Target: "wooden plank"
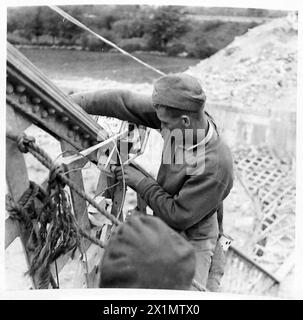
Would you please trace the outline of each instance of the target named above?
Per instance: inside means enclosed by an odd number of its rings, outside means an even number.
[[[6,138],[6,178],[8,183],[8,187],[9,191],[13,198],[19,200],[25,190],[29,187],[29,183],[28,179],[27,170],[25,166],[24,157],[16,147],[16,143]],[[6,129],[16,133],[21,133],[32,124],[27,120],[22,118],[15,113],[14,109],[7,105],[6,110]],[[5,222],[5,249],[9,246],[19,234],[19,224],[14,220],[8,218]],[[20,184],[19,181],[23,181],[24,185]]]
[[[89,231],[90,229],[90,224],[87,213],[87,209],[86,200],[84,199],[73,190],[70,190],[71,195],[74,212],[76,218],[80,225],[84,230]],[[69,179],[76,183],[79,189],[84,190],[83,176],[81,170],[76,170],[78,171],[73,171],[68,173],[67,175]],[[84,158],[77,161],[68,166],[69,169],[82,167],[86,164],[87,160]],[[74,147],[64,141],[61,141],[61,146],[62,152],[67,151],[74,151],[75,149]]]
[[[87,282],[87,287],[90,288],[95,288],[99,287],[100,267],[100,263],[104,253],[104,249],[94,244],[91,244],[91,245],[86,252],[87,264],[88,270],[86,271],[87,273],[86,277],[88,284]]]
[[[114,216],[119,218],[119,220],[123,221],[123,208],[121,208],[123,197],[124,196],[126,192],[127,187],[125,184],[125,190],[123,190],[123,183],[121,182],[114,188],[110,190],[110,192],[112,196],[112,208],[111,212]],[[120,150],[128,150],[128,146],[126,141],[121,140],[120,143]],[[123,163],[128,160],[128,154],[123,153],[122,151],[120,155],[121,157],[121,162]],[[116,183],[118,183],[117,182],[116,178],[108,178],[108,185],[112,185]]]
[[[19,150],[16,143],[10,139],[6,139],[6,176],[7,184],[9,192],[13,199],[13,200],[17,202],[25,191],[29,188],[29,181],[27,172],[27,168],[25,162],[23,154]],[[7,119],[8,123],[7,127],[15,133],[18,134],[22,132],[30,124],[27,120],[21,117],[17,114],[8,106],[7,109]],[[28,230],[20,223],[16,221],[14,227],[15,233],[18,228],[19,230],[20,237],[26,259],[27,265],[29,267],[30,256],[30,252],[26,248],[26,244],[29,238],[30,234],[30,230]],[[32,277],[33,285],[36,289],[38,284],[38,279]],[[7,237],[5,242],[8,243],[11,239],[11,235],[9,235],[11,229],[8,229],[8,234],[6,234]],[[8,224],[12,226],[12,223]]]
[[[248,256],[238,249],[231,245],[229,249],[229,251],[231,251],[239,258],[243,260],[247,263],[252,265],[255,269],[257,269],[264,274],[273,281],[273,282],[278,284],[279,282],[279,280],[272,274],[266,270],[261,266],[250,258]]]
[[[5,220],[5,250],[20,234],[20,232],[19,227],[17,221],[10,218],[10,217]]]

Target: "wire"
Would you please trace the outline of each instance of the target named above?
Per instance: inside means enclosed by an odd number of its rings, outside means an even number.
[[[71,16],[67,13],[58,7],[56,6],[49,6],[51,9],[55,11],[66,19],[68,20],[79,27],[89,32],[106,43],[119,51],[123,54],[128,56],[137,62],[154,71],[158,73],[159,74],[164,75],[166,74],[150,65],[139,59],[122,49],[112,42],[105,38],[101,36],[86,26],[76,19]]]
[[[79,249],[81,255],[80,258],[81,262],[84,264],[85,268],[84,274],[85,276],[86,287],[88,288],[88,264],[86,252],[83,247],[83,238],[80,238],[79,243],[78,249]]]
[[[121,163],[122,181],[122,188],[123,188],[121,204],[120,205],[116,218],[119,219],[121,215],[125,202],[126,189],[125,176],[123,165],[119,149],[118,149],[116,141],[112,140],[114,141],[112,141],[117,152],[117,153],[119,160],[120,165]],[[101,194],[102,194],[106,191],[120,184],[120,182],[118,182],[106,188],[94,196],[93,199],[94,199]],[[112,231],[117,227],[113,224],[111,230]],[[87,205],[85,210],[87,211],[88,209],[88,205]]]
[[[76,150],[68,150],[61,152],[54,160],[55,163],[63,154],[68,153],[75,153],[79,155],[87,160],[87,164],[86,162],[85,166],[80,166],[80,167],[69,170],[61,174],[65,175],[71,172],[82,170],[85,170],[90,169],[92,164],[95,165],[96,168],[98,168],[94,163],[93,164],[89,158],[88,160],[88,157],[84,155],[80,152]],[[89,164],[88,166],[86,165]]]
[[[118,182],[108,187],[96,194],[93,198],[94,199],[100,195],[102,195],[104,192],[109,190],[118,185],[119,185],[120,182]]]

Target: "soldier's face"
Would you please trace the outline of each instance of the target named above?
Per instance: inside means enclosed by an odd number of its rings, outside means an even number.
[[[161,122],[161,130],[167,130],[171,131],[175,129],[183,129],[183,126],[181,118],[174,118],[169,115],[165,107],[164,107],[161,106],[156,109],[157,116]]]

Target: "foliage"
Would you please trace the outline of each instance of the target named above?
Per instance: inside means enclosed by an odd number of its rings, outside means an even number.
[[[144,33],[144,23],[142,18],[140,17],[133,19],[125,19],[119,20],[114,23],[112,27],[113,31],[117,34],[123,39],[134,38],[143,37]]]
[[[143,51],[147,49],[147,47],[146,40],[143,38],[135,37],[133,38],[125,39],[121,39],[118,43],[119,47],[120,47],[126,51],[129,52],[140,51],[138,50]]]
[[[154,50],[165,51],[167,45],[169,41],[179,38],[182,35],[188,30],[188,25],[187,21],[182,18],[182,15],[178,8],[174,6],[165,6],[163,7],[159,7],[154,13],[151,18],[147,21],[145,29],[145,33],[149,38],[149,47]]]
[[[197,58],[202,59],[206,58],[225,47],[234,40],[235,36],[239,36],[245,33],[249,29],[254,27],[258,24],[254,23],[226,22],[214,20],[215,21],[206,21],[202,23],[197,23],[191,26],[191,30],[183,37],[180,39],[185,45],[189,56]]]
[[[176,56],[186,51],[186,47],[185,47],[184,43],[183,43],[179,40],[174,40],[170,42],[169,42],[167,46],[167,52],[168,56]]]
[[[214,47],[205,39],[201,38],[197,38],[195,42],[187,48],[189,58],[190,57],[204,59],[209,57],[213,54],[217,52],[218,50]]]
[[[190,14],[198,15],[219,16],[228,16],[251,17],[281,17],[286,15],[288,11],[282,10],[269,10],[265,9],[247,8],[243,8],[221,7],[205,7],[199,6],[201,7],[190,6],[192,7],[186,7],[186,12]]]
[[[171,56],[175,56],[186,51],[190,56],[202,58],[206,57],[229,44],[235,38],[257,24],[238,22],[228,22],[220,20],[205,21],[201,23],[196,20],[188,20],[186,12],[194,14],[188,7],[174,6],[161,6],[157,7],[136,5],[86,5],[80,6],[71,5],[60,7],[65,11],[104,37],[118,44],[127,51],[145,50],[150,51],[161,51]],[[110,47],[66,19],[64,19],[48,7],[41,6],[39,7],[27,7],[9,8],[7,23],[8,37],[14,44],[63,45],[77,45],[89,50],[98,51],[108,51]],[[250,14],[255,14],[252,9]]]

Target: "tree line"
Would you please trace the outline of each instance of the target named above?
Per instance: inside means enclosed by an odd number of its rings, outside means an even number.
[[[61,6],[62,9],[102,36],[114,42],[128,52],[139,51],[158,51],[173,56],[183,54],[190,57],[201,58],[206,58],[222,48],[232,41],[234,37],[243,34],[249,29],[257,25],[256,23],[225,22],[216,20],[203,22],[193,21],[188,18],[188,13],[192,14],[192,8],[181,6],[153,6],[131,5],[84,5],[80,6]],[[15,44],[25,44],[57,46],[77,46],[84,49],[96,51],[109,51],[110,47],[92,35],[62,17],[48,7],[44,6],[28,7],[8,8],[7,31],[9,41]]]

